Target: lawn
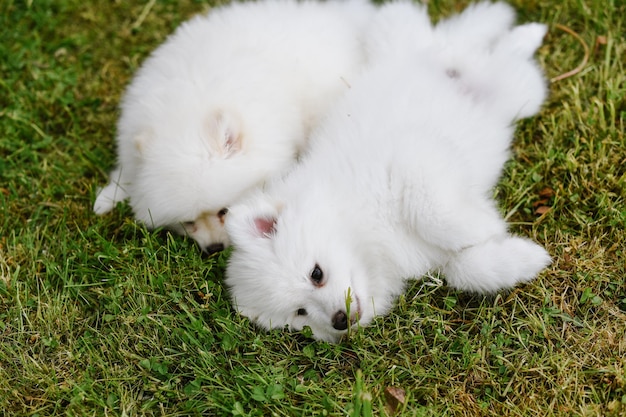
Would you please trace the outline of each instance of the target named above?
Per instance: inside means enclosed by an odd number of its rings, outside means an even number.
[[[132,416],[137,415],[330,415],[503,416],[626,416],[626,92],[626,4],[621,0],[513,0],[521,21],[541,21],[551,28],[537,56],[552,82],[550,98],[538,116],[518,124],[512,158],[495,193],[513,232],[533,238],[547,248],[555,261],[534,282],[486,298],[454,291],[437,277],[413,283],[391,312],[338,345],[316,342],[298,334],[259,331],[232,309],[222,280],[228,252],[204,257],[192,241],[163,231],[150,232],[133,221],[131,211],[123,204],[109,216],[97,217],[90,211],[95,194],[115,160],[114,139],[119,99],[129,79],[147,55],[182,21],[211,7],[201,0],[157,1],[0,0],[0,415]],[[430,0],[429,10],[435,19],[461,9],[468,1]],[[578,67],[585,57],[588,50],[586,65],[565,78],[558,77]]]

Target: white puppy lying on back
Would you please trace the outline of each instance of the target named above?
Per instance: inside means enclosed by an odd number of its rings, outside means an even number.
[[[196,17],[185,23],[145,61],[127,89],[122,103],[117,135],[118,165],[110,174],[110,183],[98,193],[94,206],[95,213],[103,214],[113,209],[117,202],[128,199],[136,218],[151,228],[166,227],[194,238],[202,248],[212,251],[229,242],[222,226],[228,205],[250,188],[258,185],[270,175],[285,169],[293,163],[312,127],[326,107],[348,88],[352,78],[364,64],[362,34],[375,8],[364,1],[297,2],[293,0],[267,0],[255,2],[236,3],[213,10],[208,15]]]
[[[311,329],[315,338],[334,341],[346,334],[351,324],[367,325],[376,315],[386,314],[410,277],[418,278],[431,271],[443,271],[450,286],[468,291],[493,292],[531,279],[551,261],[545,250],[530,240],[508,234],[507,227],[490,196],[508,156],[516,119],[537,113],[546,95],[546,84],[532,56],[544,36],[546,27],[535,23],[511,28],[514,14],[506,5],[482,3],[432,29],[403,28],[398,23],[385,25],[393,16],[426,15],[424,10],[398,3],[390,5],[379,26],[372,28],[372,51],[381,61],[356,82],[312,136],[309,151],[288,175],[271,183],[232,208],[226,225],[235,249],[228,264],[226,281],[237,309],[263,328]]]

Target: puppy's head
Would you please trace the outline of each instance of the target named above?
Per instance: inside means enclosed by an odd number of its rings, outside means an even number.
[[[190,236],[206,251],[215,251],[230,243],[224,229],[224,221],[227,214],[227,207],[249,189],[259,184],[275,171],[282,168],[292,157],[281,150],[272,155],[264,150],[260,150],[256,144],[260,139],[251,135],[248,124],[237,111],[218,109],[202,114],[188,107],[177,109],[173,109],[161,120],[153,120],[151,127],[136,135],[135,146],[138,155],[136,172],[130,199],[136,218],[152,228],[165,227]],[[256,132],[259,136],[265,132]]]
[[[374,315],[364,302],[366,296],[363,289],[362,271],[358,259],[351,251],[349,238],[334,217],[332,207],[308,209],[309,203],[314,204],[316,197],[312,196],[285,205],[260,191],[255,191],[251,197],[244,202],[231,208],[226,225],[234,247],[226,273],[226,284],[230,289],[233,301],[238,311],[264,329],[281,328],[287,327],[291,330],[300,330],[307,326],[311,328],[314,338],[336,342],[358,323],[365,324]]]

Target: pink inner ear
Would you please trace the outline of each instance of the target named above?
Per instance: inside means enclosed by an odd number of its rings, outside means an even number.
[[[257,231],[262,237],[268,237],[275,232],[275,224],[276,220],[272,218],[273,219],[263,218],[254,218],[254,224]]]
[[[227,154],[230,154],[238,152],[241,150],[241,140],[240,133],[234,130],[232,126],[228,127],[225,133],[225,137],[224,148]]]

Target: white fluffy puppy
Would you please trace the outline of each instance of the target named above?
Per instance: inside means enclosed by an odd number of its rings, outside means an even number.
[[[431,271],[443,271],[450,286],[468,291],[493,292],[529,280],[551,262],[546,250],[526,238],[511,236],[491,196],[508,156],[516,119],[536,113],[546,95],[546,84],[533,56],[547,30],[543,25],[531,24],[511,28],[513,13],[506,5],[485,3],[468,9],[464,14],[417,35],[418,43],[395,42],[402,26],[382,24],[375,29],[372,50],[379,48],[381,61],[364,74],[337,104],[311,137],[310,150],[293,170],[232,207],[226,225],[235,249],[228,264],[226,281],[237,309],[264,329],[288,327],[296,331],[309,325],[315,338],[336,341],[346,334],[351,324],[367,325],[375,315],[386,314],[410,277],[418,278]],[[424,10],[404,6],[406,13],[426,14]]]
[[[352,78],[363,66],[365,57],[362,45],[362,32],[375,8],[364,1],[298,2],[294,0],[265,0],[255,2],[235,3],[212,10],[208,15],[198,16],[183,24],[145,61],[128,87],[122,102],[117,135],[118,166],[110,173],[110,182],[97,195],[93,210],[99,215],[112,210],[117,202],[128,199],[136,218],[151,228],[166,227],[194,238],[203,249],[215,250],[228,243],[223,224],[228,205],[250,188],[258,185],[270,175],[285,169],[293,163],[311,128],[328,105],[347,89]]]

